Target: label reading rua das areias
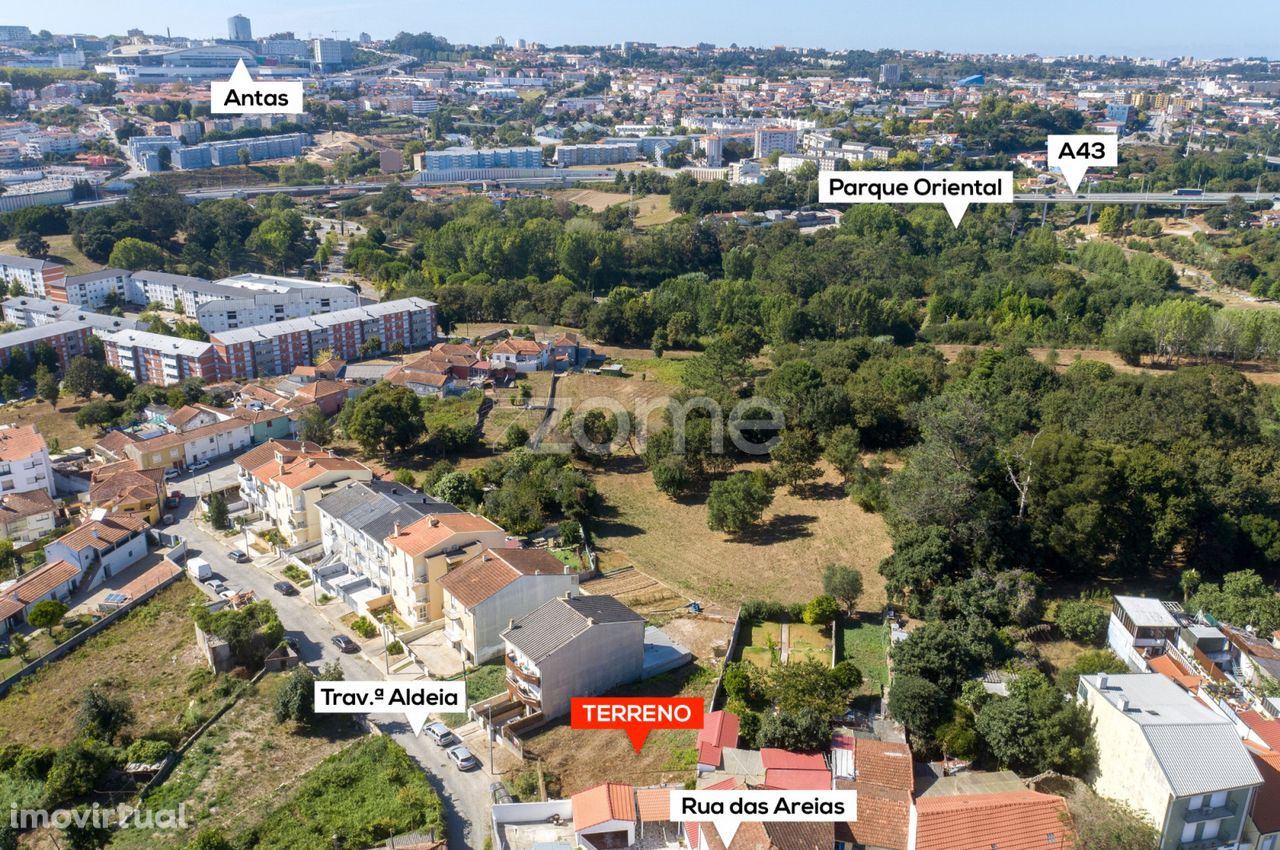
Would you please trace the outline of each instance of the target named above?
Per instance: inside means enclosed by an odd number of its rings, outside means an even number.
[[[671,791],[669,817],[672,822],[708,822],[714,825],[723,843],[728,847],[742,822],[852,822],[857,820],[857,790],[790,791],[753,789]]]
[[[1013,203],[1014,175],[1009,171],[862,171],[849,172],[822,171],[819,175],[819,202],[827,204],[897,203],[905,204],[942,203],[954,223],[957,227],[970,203]]]

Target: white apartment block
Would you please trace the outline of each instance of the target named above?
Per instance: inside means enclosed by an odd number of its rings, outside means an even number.
[[[765,158],[776,150],[785,153],[793,153],[797,150],[799,133],[794,129],[779,127],[760,127],[755,130],[754,137],[754,158]]]
[[[0,493],[20,493],[42,490],[51,497],[55,495],[54,480],[46,442],[34,426],[0,425]]]

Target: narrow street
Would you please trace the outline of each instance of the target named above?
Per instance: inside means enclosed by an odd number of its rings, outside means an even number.
[[[382,680],[384,673],[360,654],[342,654],[330,641],[340,631],[313,606],[308,596],[310,589],[300,589],[299,595],[286,597],[275,591],[271,585],[279,578],[249,563],[235,563],[226,554],[233,548],[244,548],[244,537],[240,535],[219,538],[207,532],[190,517],[196,500],[188,495],[173,513],[177,521],[169,530],[186,538],[190,555],[205,558],[230,587],[253,590],[258,599],[270,601],[276,609],[287,635],[297,640],[299,652],[304,662],[316,669],[332,661],[339,661],[347,680]],[[403,716],[375,715],[371,717],[386,734],[391,735],[421,767],[445,804],[449,847],[479,850],[488,834],[490,799],[488,787],[493,778],[484,770],[460,771],[449,761],[445,751],[425,736],[416,737]],[[478,759],[487,763],[487,752],[474,752]]]

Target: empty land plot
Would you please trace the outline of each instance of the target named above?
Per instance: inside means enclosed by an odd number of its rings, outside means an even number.
[[[587,207],[594,212],[601,212],[614,205],[625,204],[631,201],[631,196],[627,193],[611,192],[592,189],[570,189],[552,193],[553,197]]]
[[[641,786],[684,782],[693,778],[696,769],[695,730],[656,730],[650,733],[640,754],[635,753],[626,734],[621,730],[573,730],[566,717],[528,737],[524,742],[526,761],[533,762],[541,759],[545,770],[559,778],[561,796],[567,796],[606,781],[630,782]],[[610,696],[630,697],[641,696],[677,696],[710,698],[715,681],[715,670],[700,663],[693,663],[652,679],[610,692]]]
[[[673,591],[664,584],[637,570],[625,570],[608,576],[582,583],[582,591],[594,595],[611,595],[642,615],[670,613],[687,607],[689,600]]]
[[[78,401],[62,397],[56,407],[43,400],[29,400],[6,406],[0,412],[0,424],[35,425],[50,447],[52,454],[54,440],[63,451],[78,446],[88,449],[96,444],[99,435],[92,429],[80,428],[74,421],[75,414],[86,401]]]
[[[739,658],[763,669],[772,666],[781,654],[781,623],[768,621],[750,625],[750,630],[742,632],[739,647]]]
[[[789,643],[788,662],[798,662],[804,660],[813,660],[825,665],[830,666],[832,652],[831,641],[821,627],[798,623],[791,623],[788,629]]]
[[[285,673],[266,676],[204,734],[147,802],[146,808],[155,811],[174,809],[185,803],[187,829],[130,829],[117,832],[111,848],[157,848],[184,847],[198,831],[215,826],[232,835],[245,824],[260,821],[305,774],[360,735],[357,727],[342,716],[340,722],[326,723],[316,734],[306,733],[291,722],[277,723],[273,711],[276,696],[287,680]]]
[[[67,276],[82,274],[99,270],[104,266],[86,257],[74,244],[72,236],[64,234],[62,235],[51,235],[43,237],[50,247],[49,260],[65,265]],[[21,252],[16,248],[16,239],[0,242],[0,254],[22,256]]]
[[[186,710],[193,696],[187,689],[192,671],[206,669],[206,663],[196,645],[189,605],[205,596],[189,581],[182,580],[167,588],[82,645],[15,686],[0,702],[0,740],[24,741],[59,747],[73,739],[80,700],[87,686],[101,684],[129,697],[136,717],[131,730],[138,737],[158,727],[170,725]]]
[[[840,626],[840,644],[839,659],[851,661],[863,674],[862,693],[880,694],[880,689],[888,685],[887,653],[888,649],[888,637],[882,618],[878,615],[864,615],[855,620],[844,620]]]
[[[821,571],[827,563],[845,564],[861,571],[865,589],[860,605],[874,611],[885,603],[884,583],[876,568],[892,549],[884,519],[862,510],[846,497],[837,474],[830,470],[803,495],[794,495],[785,488],[778,489],[760,524],[742,536],[730,536],[707,529],[707,510],[704,501],[673,501],[655,489],[651,475],[638,460],[620,458],[594,479],[604,502],[603,516],[593,524],[593,537],[604,563],[615,565],[631,564],[700,602],[736,603],[749,599],[776,599],[783,602],[805,602],[821,592]]]

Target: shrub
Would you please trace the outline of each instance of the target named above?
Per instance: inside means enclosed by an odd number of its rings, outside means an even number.
[[[377,628],[368,618],[361,616],[352,621],[350,628],[357,634],[366,639],[373,638],[377,633]]]
[[[1100,606],[1081,600],[1064,601],[1058,606],[1056,620],[1058,628],[1063,635],[1069,639],[1091,645],[1098,645],[1102,641],[1109,617],[1108,612]]]
[[[394,656],[404,654],[405,650],[403,644],[398,640],[389,643],[387,650],[388,654]]]
[[[143,738],[135,741],[127,748],[125,757],[127,762],[137,762],[147,764],[154,764],[159,762],[163,759],[172,751],[172,747],[166,741]]]

